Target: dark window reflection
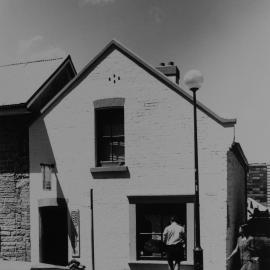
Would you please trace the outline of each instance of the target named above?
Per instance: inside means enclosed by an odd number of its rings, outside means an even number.
[[[164,228],[170,224],[170,217],[174,215],[177,216],[181,223],[186,229],[186,203],[180,204],[137,204],[136,208],[137,216],[137,259],[152,259],[165,260],[166,256],[162,239],[163,237],[163,232]]]

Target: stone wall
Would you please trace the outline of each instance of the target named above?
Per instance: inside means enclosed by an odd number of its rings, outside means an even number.
[[[13,116],[9,117],[2,117],[0,120],[0,256],[4,259],[11,260],[30,261],[30,216],[29,193],[29,169],[28,126],[26,117]]]

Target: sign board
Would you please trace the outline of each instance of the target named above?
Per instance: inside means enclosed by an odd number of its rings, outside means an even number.
[[[71,226],[72,226],[71,230],[73,237],[72,236],[73,241],[72,246],[72,256],[73,258],[77,258],[80,257],[80,214],[79,210],[74,210],[72,211],[71,212],[71,219],[72,223]]]

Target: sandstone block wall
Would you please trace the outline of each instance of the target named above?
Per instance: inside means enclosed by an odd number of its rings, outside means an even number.
[[[30,216],[29,193],[29,172],[28,127],[27,123],[28,119],[25,117],[19,117],[13,116],[11,117],[2,117],[0,120],[0,256],[4,259],[11,260],[30,261]]]

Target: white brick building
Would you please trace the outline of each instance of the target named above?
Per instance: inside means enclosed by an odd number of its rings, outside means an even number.
[[[40,110],[40,116],[31,124],[29,132],[30,164],[31,220],[31,255],[32,261],[64,264],[74,256],[89,269],[125,270],[130,269],[168,269],[160,243],[162,230],[171,214],[179,215],[186,228],[187,238],[185,269],[192,269],[193,261],[194,221],[194,179],[193,108],[191,96],[185,92],[170,78],[161,73],[166,68],[153,68],[116,41],[112,41],[72,80]],[[232,250],[238,225],[245,221],[246,185],[246,160],[239,144],[233,141],[236,119],[222,119],[199,102],[198,107],[198,119],[201,221],[201,244],[204,251],[204,270],[226,269],[225,255]],[[178,70],[174,67],[168,67],[168,75],[172,75],[169,69]]]

